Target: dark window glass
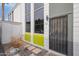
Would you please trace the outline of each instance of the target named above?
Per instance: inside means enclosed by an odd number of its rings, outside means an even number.
[[[30,14],[31,10],[31,4],[30,3],[26,3],[25,6],[25,8],[26,12],[25,10],[26,15]]]
[[[38,9],[44,6],[44,4],[42,3],[35,3],[34,6],[34,10]]]
[[[25,6],[25,13],[26,25],[26,32],[30,32],[30,28],[31,24],[30,26],[31,22],[30,24],[31,20],[31,4],[30,3],[26,3]]]
[[[35,33],[44,33],[44,8],[42,8],[38,9],[38,10],[34,12],[34,16],[35,24]],[[41,4],[37,3],[39,4],[34,4],[34,11],[36,8],[40,8],[38,7],[43,6],[43,4],[39,3]]]

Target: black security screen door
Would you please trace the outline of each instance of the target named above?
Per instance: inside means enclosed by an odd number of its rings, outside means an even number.
[[[60,53],[66,54],[67,56],[67,31],[68,33],[67,29],[68,25],[67,19],[68,21],[67,16],[61,16],[59,17],[51,18],[50,21],[49,25],[50,23],[49,27],[49,31],[50,33],[49,38],[50,36],[49,44],[49,48]]]

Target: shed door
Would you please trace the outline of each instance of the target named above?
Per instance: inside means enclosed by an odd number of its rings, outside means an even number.
[[[68,21],[67,16],[60,16],[62,17],[57,17],[50,19],[50,23],[49,30],[50,33],[49,38],[50,36],[49,43],[49,48],[56,51],[60,53],[66,54],[67,56],[67,26],[68,28],[67,24],[68,26],[67,22],[68,24],[67,19]]]

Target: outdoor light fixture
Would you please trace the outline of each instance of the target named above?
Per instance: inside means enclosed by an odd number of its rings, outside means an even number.
[[[46,15],[46,19],[48,22],[48,15]]]

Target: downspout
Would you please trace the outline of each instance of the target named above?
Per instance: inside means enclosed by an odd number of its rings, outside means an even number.
[[[0,56],[5,56],[4,48],[2,44],[2,24],[0,24],[0,33],[1,31],[0,36]],[[2,3],[2,21],[4,21],[4,3]]]
[[[2,21],[4,21],[4,3],[2,3]]]

